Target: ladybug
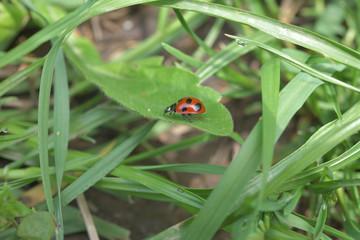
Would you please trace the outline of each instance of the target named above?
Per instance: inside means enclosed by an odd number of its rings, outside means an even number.
[[[169,111],[171,116],[172,112],[176,112],[180,114],[185,118],[191,123],[191,120],[186,116],[189,116],[193,114],[200,114],[205,113],[205,108],[203,104],[199,99],[192,97],[186,97],[181,99],[178,102],[171,105],[164,110],[164,116]]]

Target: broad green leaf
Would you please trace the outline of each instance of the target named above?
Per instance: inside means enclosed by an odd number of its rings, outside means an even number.
[[[50,213],[41,211],[39,212],[27,215],[25,218],[21,219],[17,234],[21,239],[35,239],[50,240],[54,234],[55,230],[55,219],[53,215]]]
[[[285,23],[266,17],[240,9],[235,8],[224,5],[212,3],[208,3],[192,0],[176,1],[178,0],[168,0],[166,1],[156,1],[150,4],[160,6],[161,6],[193,11],[206,14],[214,17],[218,17],[248,25],[275,37],[279,39],[286,40],[303,47],[318,52],[327,57],[357,69],[360,69],[360,53],[351,49],[328,38],[322,36],[309,30]]]
[[[5,183],[2,188],[0,192],[0,216],[6,218],[11,219],[19,217],[22,217],[30,213],[30,209],[23,203],[15,199],[11,192],[10,188],[8,187],[6,183]]]
[[[231,133],[233,129],[233,124],[231,116],[227,109],[218,102],[222,96],[211,88],[199,86],[199,78],[193,73],[183,69],[175,67],[168,67],[159,65],[150,59],[144,60],[129,64],[125,63],[103,63],[91,64],[80,52],[75,50],[78,45],[80,49],[84,49],[81,45],[86,44],[90,50],[93,48],[91,44],[81,40],[81,43],[74,37],[72,44],[75,49],[65,48],[66,54],[72,63],[91,81],[97,85],[109,96],[128,108],[148,118],[157,118],[180,124],[190,125],[215,135],[227,135]],[[181,116],[181,114],[167,115],[163,114],[165,108],[175,103],[180,99],[186,97],[194,97],[200,99],[203,103],[206,109],[206,113],[196,115],[198,119],[193,119],[191,123]]]

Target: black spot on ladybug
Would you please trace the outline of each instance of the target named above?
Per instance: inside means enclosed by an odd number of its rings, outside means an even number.
[[[197,103],[194,107],[195,111],[197,111],[197,112],[201,110],[202,106],[200,103]]]
[[[192,100],[193,99],[188,98],[187,100],[186,98],[186,102],[187,104],[191,104]]]
[[[182,109],[182,112],[186,112],[187,110],[186,106],[185,108],[184,106]]]

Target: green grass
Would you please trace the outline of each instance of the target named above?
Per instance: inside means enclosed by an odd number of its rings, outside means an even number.
[[[360,199],[358,189],[360,184],[359,165],[360,149],[358,133],[360,129],[360,54],[359,1],[308,1],[297,14],[297,26],[278,21],[275,17],[284,14],[276,1],[203,1],[183,0],[151,1],[147,0],[129,1],[102,0],[82,2],[68,1],[50,1],[46,4],[39,0],[0,3],[5,14],[1,16],[0,67],[29,63],[27,67],[0,81],[0,158],[6,162],[0,170],[0,239],[17,239],[16,234],[25,238],[55,235],[56,239],[65,239],[68,234],[86,231],[77,210],[68,204],[91,187],[119,197],[119,201],[129,196],[172,203],[190,213],[190,217],[147,239],[212,239],[219,229],[227,231],[235,239],[359,239]],[[74,29],[87,20],[98,15],[137,4],[158,9],[156,29],[153,34],[110,61],[103,61],[93,42],[72,33]],[[170,152],[192,150],[197,145],[206,144],[221,137],[242,145],[228,167],[195,162],[169,164],[163,155]],[[163,109],[186,95],[200,98],[206,107],[206,112],[190,123],[177,114],[163,116]],[[215,188],[195,189],[180,185],[173,172],[222,175]],[[242,98],[246,104],[245,109],[235,108],[248,118],[247,111],[261,116],[253,128],[234,131],[240,120],[219,101],[224,96],[235,104]],[[168,131],[173,124],[188,125],[203,132],[170,144],[160,145],[156,144],[159,135]],[[43,185],[45,202],[37,205],[32,210],[17,200],[17,196],[36,183]],[[99,235],[106,239],[130,236],[130,230],[93,216]],[[35,93],[38,102],[25,111],[7,104],[17,99]],[[10,45],[14,38],[25,28],[36,25],[40,29],[21,44]],[[190,53],[173,45],[184,36],[191,37],[198,48]],[[52,46],[45,57],[30,58],[26,55],[50,40]],[[227,87],[220,90],[203,85],[212,76]],[[161,48],[177,59],[173,66],[165,65]],[[74,140],[86,142],[87,150],[74,150],[69,143]],[[202,38],[196,33],[206,26],[207,34]],[[45,232],[34,230],[56,222]],[[34,84],[26,85],[29,78],[39,79]],[[148,165],[148,159],[155,159],[158,164]],[[238,133],[249,132],[244,139]],[[167,173],[168,179],[157,172]],[[217,40],[223,44],[218,48]]]

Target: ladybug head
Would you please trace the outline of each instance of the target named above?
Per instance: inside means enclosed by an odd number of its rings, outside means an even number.
[[[174,104],[164,109],[164,114],[162,115],[164,115],[169,112],[170,112],[170,116],[171,114],[171,112],[175,112],[176,104]]]

